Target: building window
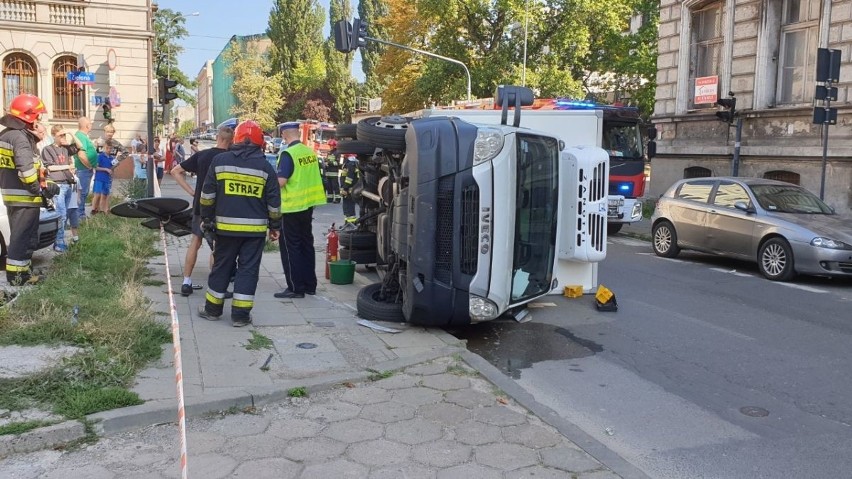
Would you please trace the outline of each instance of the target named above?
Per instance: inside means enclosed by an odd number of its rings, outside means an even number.
[[[780,40],[780,46],[777,100],[777,104],[800,104],[813,102],[816,55],[818,46],[819,24],[821,5],[820,0],[783,0]]]
[[[684,168],[683,179],[697,178],[712,177],[712,172],[708,169],[703,167],[695,166]]]
[[[722,31],[723,21],[723,2],[715,2],[691,11],[690,50],[689,93],[689,107],[694,109],[695,78],[720,75],[721,70],[724,40]]]
[[[85,115],[85,102],[84,87],[69,83],[67,79],[67,73],[78,69],[76,57],[70,56],[63,56],[54,61],[53,67],[53,106],[52,117],[55,119],[75,119]]]
[[[766,179],[781,181],[797,185],[800,185],[800,175],[796,173],[788,171],[782,171],[779,170],[775,171],[771,171],[764,173],[763,177]]]
[[[2,64],[3,90],[3,106],[7,109],[13,98],[21,94],[25,93],[37,95],[37,78],[36,73],[37,69],[34,60],[29,56],[23,53],[12,53],[5,57]]]

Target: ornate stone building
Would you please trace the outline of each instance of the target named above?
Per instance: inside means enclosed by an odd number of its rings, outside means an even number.
[[[828,156],[825,181],[825,201],[843,214],[852,214],[852,71],[852,3],[848,0],[660,0],[658,73],[655,111],[652,119],[659,131],[658,156],[652,160],[650,195],[657,196],[679,178],[731,175],[735,130],[715,117],[719,107],[706,101],[708,92],[724,99],[733,91],[743,122],[739,175],[773,178],[800,184],[818,194],[820,190],[822,166],[822,126],[812,124],[817,48],[840,49],[842,58],[839,88],[837,125],[829,127]]]
[[[21,93],[37,94],[45,103],[48,110],[47,123],[76,127],[78,116],[86,116],[94,120],[93,138],[99,138],[106,123],[100,105],[104,98],[111,98],[117,139],[127,145],[136,134],[146,131],[147,98],[152,95],[152,2],[147,0],[0,0],[0,63],[2,67],[2,88],[0,94],[5,110],[12,98]],[[94,74],[94,84],[86,86],[76,85],[68,81],[68,73],[80,70]]]

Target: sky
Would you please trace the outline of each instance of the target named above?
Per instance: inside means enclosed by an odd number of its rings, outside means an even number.
[[[269,13],[273,5],[272,0],[240,0],[236,1],[214,0],[199,1],[195,0],[158,0],[159,8],[168,8],[186,15],[185,27],[189,33],[188,37],[184,38],[179,42],[184,49],[183,53],[178,56],[178,66],[190,79],[195,79],[206,61],[215,59],[233,35],[246,35],[264,33],[267,27]],[[358,81],[363,81],[363,74],[360,67],[360,58],[356,56],[353,66],[353,74]],[[328,12],[329,0],[319,0],[320,5]],[[324,27],[324,35],[328,36],[329,28],[327,18]],[[189,16],[197,11],[199,16]]]

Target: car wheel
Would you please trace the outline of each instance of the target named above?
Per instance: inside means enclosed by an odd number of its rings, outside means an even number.
[[[385,296],[382,290],[382,283],[375,283],[362,288],[359,292],[357,298],[357,313],[361,318],[374,321],[403,322],[404,318],[402,311],[402,303]]]
[[[339,245],[350,249],[375,249],[377,245],[376,235],[377,234],[365,231],[344,231],[339,234]]]
[[[758,255],[758,266],[762,274],[768,279],[774,281],[786,281],[791,279],[795,276],[794,265],[794,260],[791,248],[787,241],[779,237],[775,237],[768,240],[761,245]]]
[[[373,155],[377,146],[363,141],[355,140],[342,140],[338,142],[337,148],[338,154]]]
[[[677,236],[673,225],[667,221],[661,221],[654,226],[652,233],[652,244],[655,254],[662,257],[671,258],[675,257],[679,254],[680,249],[677,245]]]
[[[374,117],[361,120],[357,125],[357,136],[359,140],[367,142],[379,148],[399,152],[404,152],[406,148],[405,137],[409,122],[407,118],[399,116],[388,116],[386,117]]]
[[[623,224],[619,223],[611,223],[613,224],[608,223],[607,226],[607,232],[608,236],[611,236],[616,234],[620,232],[623,226]]]
[[[335,129],[335,136],[337,140],[347,139],[352,140],[357,139],[357,125],[353,124],[338,124]]]

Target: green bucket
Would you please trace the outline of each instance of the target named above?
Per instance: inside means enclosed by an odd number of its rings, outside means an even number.
[[[355,267],[357,263],[350,260],[339,260],[329,263],[330,279],[330,283],[341,285],[352,284],[354,280]]]

